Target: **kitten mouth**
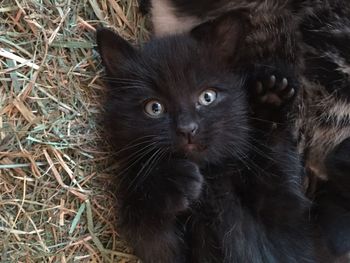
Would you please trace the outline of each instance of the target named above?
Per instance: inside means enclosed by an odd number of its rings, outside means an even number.
[[[195,151],[197,149],[197,145],[195,144],[188,144],[184,146],[185,151],[188,152]]]
[[[197,152],[201,152],[205,150],[206,148],[205,146],[200,144],[195,140],[194,139],[191,135],[188,135],[187,140],[187,142],[182,145],[183,149],[188,155],[188,153]]]
[[[181,158],[185,158],[195,162],[198,162],[202,160],[205,155],[205,151],[208,147],[203,145],[192,143],[187,143],[185,144],[179,145],[177,152]]]
[[[204,151],[207,147],[202,145],[191,143],[189,143],[185,145],[184,144],[183,148],[186,153],[196,152],[200,152]]]

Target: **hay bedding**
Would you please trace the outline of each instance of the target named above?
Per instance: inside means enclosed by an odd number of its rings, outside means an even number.
[[[118,238],[118,233],[114,226],[115,217],[113,207],[115,200],[107,185],[112,174],[108,158],[108,150],[100,147],[104,139],[99,137],[96,119],[100,110],[103,87],[101,80],[102,70],[97,54],[93,49],[94,39],[94,27],[100,24],[112,26],[129,40],[137,42],[147,35],[144,18],[137,13],[137,0],[0,0],[0,262],[137,262],[137,260]]]

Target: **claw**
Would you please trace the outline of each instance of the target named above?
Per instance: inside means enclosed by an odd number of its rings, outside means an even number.
[[[287,98],[291,98],[295,93],[295,90],[294,89],[290,89],[286,96]]]
[[[280,86],[279,90],[282,91],[286,89],[288,85],[288,81],[285,77],[284,79],[283,77],[282,82]]]
[[[276,83],[276,76],[275,75],[271,75],[271,76],[267,84],[268,88],[270,89],[274,87]]]

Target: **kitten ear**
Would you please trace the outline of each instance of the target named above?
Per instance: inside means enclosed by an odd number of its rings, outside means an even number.
[[[216,56],[218,56],[226,62],[231,62],[235,59],[237,52],[236,52],[240,44],[247,34],[247,30],[249,22],[242,12],[230,12],[220,17],[215,19],[204,23],[194,28],[190,33],[192,37],[202,44],[214,51]]]
[[[137,53],[136,49],[132,46],[125,40],[116,33],[111,30],[104,28],[98,28],[96,34],[97,44],[98,50],[102,59],[104,65],[108,74],[112,74],[118,72],[118,68],[122,65],[125,60],[133,58]]]

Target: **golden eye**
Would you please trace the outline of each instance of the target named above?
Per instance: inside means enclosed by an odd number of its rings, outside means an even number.
[[[157,118],[161,116],[164,112],[164,108],[162,104],[158,101],[153,99],[154,100],[151,100],[147,101],[144,107],[144,110],[149,116]]]
[[[207,89],[200,94],[199,99],[199,104],[204,106],[208,106],[209,105],[215,101],[217,97],[217,92],[211,89]]]

